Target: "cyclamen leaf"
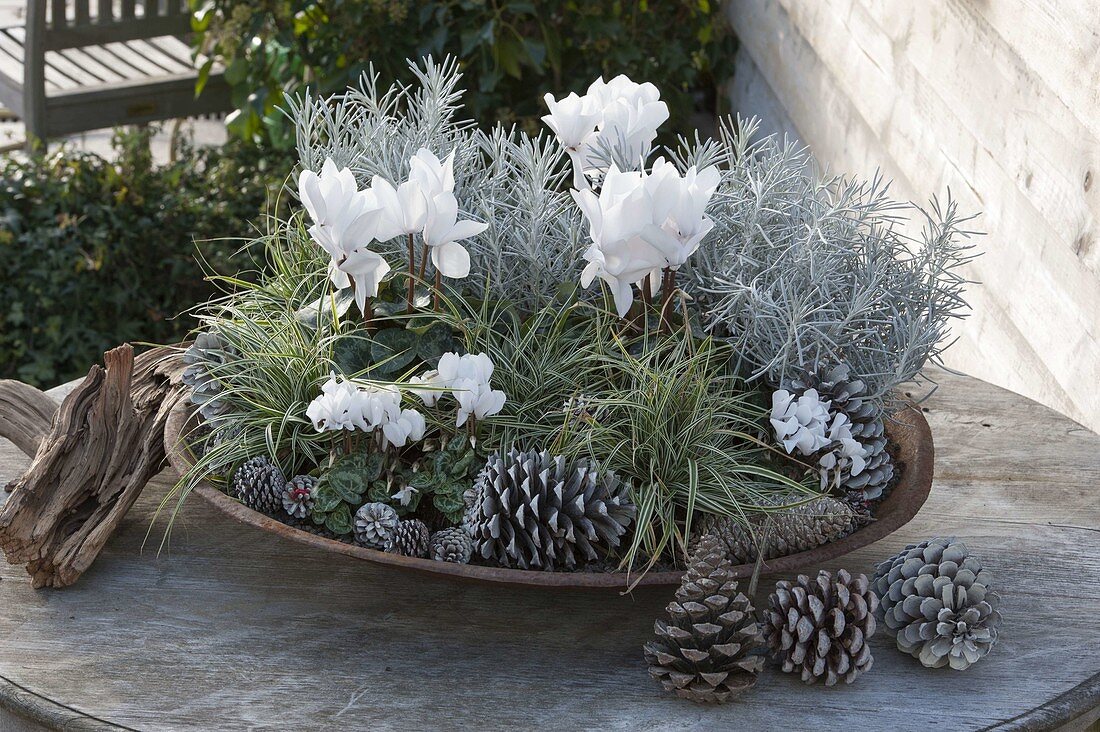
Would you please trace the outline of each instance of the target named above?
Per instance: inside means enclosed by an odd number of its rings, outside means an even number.
[[[326,516],[325,526],[328,530],[338,535],[346,535],[351,533],[353,529],[352,512],[347,504],[341,504],[332,512]]]
[[[371,348],[371,355],[374,366],[373,370],[380,375],[399,372],[413,362],[417,357],[417,335],[411,331],[401,328],[387,328],[375,334]]]

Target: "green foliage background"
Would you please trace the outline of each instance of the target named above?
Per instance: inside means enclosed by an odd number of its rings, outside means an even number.
[[[116,134],[114,163],[94,154],[62,149],[44,156],[0,158],[0,272],[6,273],[0,280],[0,378],[14,378],[41,386],[52,386],[84,374],[104,351],[126,341],[175,342],[196,325],[190,316],[176,316],[212,295],[197,254],[215,271],[226,272],[253,267],[247,251],[240,250],[268,209],[269,197],[289,172],[289,164],[255,146],[233,143],[222,149],[192,149],[185,144],[174,162],[161,166],[154,165],[148,144],[154,129]]]
[[[657,85],[672,114],[664,133],[688,133],[696,127],[691,118],[700,111],[712,118],[720,110],[718,84],[732,74],[735,41],[716,0],[611,1],[607,0],[434,0],[430,2],[395,0],[192,0],[197,48],[225,64],[237,109],[229,125],[241,138],[268,139],[281,148],[292,145],[292,127],[278,110],[285,92],[300,93],[308,86],[323,94],[336,93],[358,79],[370,61],[385,79],[408,77],[405,60],[453,55],[461,62],[470,92],[465,115],[487,125],[517,123],[529,132],[538,130],[544,93],[582,92],[601,73],[606,78],[622,73]]]

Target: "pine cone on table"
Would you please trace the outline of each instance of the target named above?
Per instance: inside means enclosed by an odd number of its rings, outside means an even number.
[[[732,517],[714,514],[702,514],[692,526],[693,540],[689,547],[689,554],[694,553],[698,540],[709,534],[716,536],[725,546],[728,557],[733,564],[752,564],[761,551],[765,560],[812,549],[847,536],[866,523],[867,519],[859,514],[847,502],[828,496],[823,496],[792,508],[754,514],[750,516],[751,533],[742,522]],[[803,498],[789,493],[766,499],[765,504],[780,506],[798,502]]]
[[[583,460],[570,464],[562,457],[542,452],[513,450],[490,456],[476,483],[463,522],[473,537],[475,552],[504,566],[548,570],[562,567],[570,569],[601,558],[617,547],[637,512],[629,497],[629,486],[610,472],[601,471],[596,464]]]
[[[826,686],[832,686],[842,679],[847,683],[871,668],[873,661],[869,641],[876,628],[874,613],[879,603],[865,575],[859,574],[853,577],[845,570],[840,570],[834,575],[822,569],[814,580],[800,574],[794,583],[785,580],[777,582],[775,591],[769,596],[769,607],[765,615],[765,637],[770,648],[780,661],[784,672],[799,673],[803,682],[811,684],[823,679]]]
[[[725,557],[725,548],[717,538],[705,537],[673,601],[668,605],[669,621],[657,620],[654,625],[657,639],[646,644],[643,651],[651,674],[667,690],[682,698],[701,703],[723,703],[753,686],[765,660],[757,649],[763,642],[750,600],[740,592],[731,572],[732,566]]]
[[[442,529],[432,534],[429,544],[429,555],[432,560],[464,564],[469,563],[473,550],[473,541],[468,532],[459,527]]]
[[[281,497],[281,502],[284,510],[292,517],[300,519],[308,517],[313,509],[317,480],[309,475],[297,475],[285,484]]]
[[[919,659],[925,667],[964,670],[987,655],[997,640],[1001,616],[998,610],[999,597],[992,589],[992,579],[979,560],[971,555],[966,545],[953,538],[934,538],[909,547],[877,566],[873,587],[881,599],[880,613],[889,632],[896,635],[896,642],[899,649]]]
[[[426,557],[428,552],[429,532],[427,525],[419,519],[409,519],[401,521],[386,542],[384,549],[387,553],[393,553],[413,557]]]
[[[365,504],[358,509],[355,515],[353,528],[356,541],[360,544],[371,548],[383,550],[398,527],[400,520],[395,510],[387,504],[375,502]]]
[[[234,473],[231,484],[233,494],[243,503],[254,510],[272,515],[282,508],[282,494],[287,482],[284,474],[268,457],[258,456],[250,459],[241,465]]]

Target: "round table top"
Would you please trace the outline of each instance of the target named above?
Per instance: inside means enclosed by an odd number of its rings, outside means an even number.
[[[157,556],[163,521],[145,538],[154,512],[175,476],[163,474],[151,482],[99,559],[76,585],[62,590],[33,590],[23,569],[0,562],[0,728],[38,729],[3,716],[5,710],[65,729],[216,730],[595,728],[608,730],[669,729],[962,730],[1083,728],[1100,710],[1100,436],[1031,401],[974,379],[936,372],[941,388],[923,405],[937,445],[936,475],[931,497],[912,523],[887,538],[825,566],[865,572],[906,544],[941,534],[959,536],[996,576],[1005,617],[999,642],[987,658],[965,672],[925,669],[882,632],[873,637],[874,669],[846,687],[807,686],[769,664],[754,688],[733,704],[706,708],[666,695],[647,673],[640,649],[671,596],[668,588],[642,588],[627,597],[612,591],[562,591],[482,585],[409,573],[323,552],[233,522],[198,499],[184,504],[166,551]],[[30,461],[0,440],[0,486],[17,475]],[[758,606],[772,586],[771,576],[760,583]]]

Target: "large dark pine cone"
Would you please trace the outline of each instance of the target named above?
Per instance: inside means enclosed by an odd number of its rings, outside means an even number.
[[[241,465],[235,472],[232,479],[233,494],[243,503],[254,510],[269,514],[277,513],[282,507],[282,497],[287,481],[282,471],[268,457],[258,456],[250,459]]]
[[[222,390],[222,385],[216,377],[217,368],[238,358],[237,350],[230,345],[215,330],[198,334],[190,347],[184,352],[182,360],[187,365],[182,375],[182,380],[185,385],[192,387],[191,402],[200,406],[200,412],[205,419],[212,420],[228,411],[228,406],[224,400],[218,398]]]
[[[849,684],[858,676],[871,668],[873,661],[869,641],[876,628],[874,613],[879,603],[865,574],[858,574],[854,578],[845,570],[839,570],[835,576],[822,569],[814,580],[799,574],[795,583],[779,581],[769,599],[764,632],[769,646],[781,662],[783,672],[800,674],[805,683],[814,683],[821,679],[828,687],[842,680]]]
[[[894,467],[892,459],[886,448],[887,442],[884,432],[884,415],[880,406],[867,397],[865,383],[861,380],[851,378],[847,364],[840,364],[829,369],[815,373],[807,371],[784,383],[783,387],[797,396],[812,388],[816,389],[821,401],[830,401],[830,414],[841,413],[847,415],[852,435],[863,447],[865,466],[858,475],[852,476],[849,468],[841,477],[841,486],[844,490],[857,493],[868,500],[879,497],[894,475]]]
[[[668,690],[683,698],[702,703],[722,703],[753,686],[765,660],[758,650],[763,642],[750,600],[739,591],[721,542],[712,536],[703,541],[672,603],[668,604],[669,621],[657,620],[655,624],[656,639],[644,645],[644,653],[651,675]]]
[[[429,541],[429,531],[427,525],[419,519],[410,519],[401,521],[386,542],[384,549],[387,553],[393,553],[413,557],[427,557]]]
[[[629,497],[629,487],[610,472],[600,471],[596,464],[583,460],[570,464],[561,456],[552,456],[546,452],[513,450],[490,456],[476,483],[463,523],[474,539],[475,552],[504,566],[548,570],[564,567],[572,569],[589,561],[601,559],[617,546],[637,512]]]
[[[828,496],[824,496],[791,508],[750,515],[751,533],[740,520],[727,516],[714,514],[702,514],[692,526],[693,536],[701,538],[710,533],[722,541],[732,564],[747,564],[755,562],[760,552],[766,560],[808,550],[845,537],[867,522],[865,517],[859,514],[847,502]],[[779,506],[798,502],[802,497],[791,494],[782,494],[765,501],[766,504]],[[688,552],[693,554],[699,539],[693,539]]]
[[[997,640],[1001,616],[997,608],[1000,598],[992,589],[992,578],[977,558],[971,556],[967,546],[953,538],[934,538],[909,547],[877,566],[873,587],[881,599],[880,613],[889,632],[895,634],[898,648],[919,659],[924,666],[934,668],[949,666],[956,670],[964,670],[986,656]]]

